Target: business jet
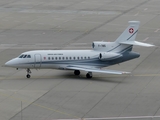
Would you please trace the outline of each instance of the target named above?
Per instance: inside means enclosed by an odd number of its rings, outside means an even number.
[[[104,73],[109,74],[126,74],[130,72],[119,71],[106,69],[101,69],[104,67],[117,64],[133,59],[137,58],[141,55],[140,54],[132,51],[132,49],[133,45],[137,45],[141,46],[150,47],[155,46],[153,45],[136,41],[135,40],[138,30],[140,22],[138,21],[128,21],[129,25],[119,37],[113,42],[94,41],[92,44],[92,50],[42,50],[28,51],[23,53],[16,58],[12,59],[4,64],[6,65],[4,66],[10,67],[26,69],[27,73],[26,77],[29,78],[31,77],[31,69],[52,69],[69,70],[73,70],[75,75],[80,75],[80,71],[85,71],[87,72],[86,77],[88,78],[92,78],[92,72]]]

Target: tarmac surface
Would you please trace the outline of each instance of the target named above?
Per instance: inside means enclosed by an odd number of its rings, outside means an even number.
[[[52,120],[57,119],[104,118],[115,117],[112,119],[139,120],[159,120],[160,110],[160,47],[159,49],[160,41],[160,0],[1,0],[0,3],[0,84],[0,120]],[[26,72],[25,70],[19,70],[4,67],[4,63],[25,51],[39,49],[91,49],[92,41],[102,40],[107,41],[114,41],[124,30],[127,27],[130,20],[136,20],[141,21],[140,28],[137,37],[137,41],[150,43],[155,45],[158,47],[147,48],[135,46],[133,50],[141,54],[140,58],[136,59],[117,65],[109,67],[109,69],[119,70],[131,72],[131,75],[112,75],[93,73],[93,79],[85,79],[85,71],[78,77],[73,75],[73,71],[47,70],[32,70],[32,77],[29,79],[25,78]],[[147,117],[148,116],[155,116],[155,118]],[[143,116],[143,118],[137,117],[139,116]]]

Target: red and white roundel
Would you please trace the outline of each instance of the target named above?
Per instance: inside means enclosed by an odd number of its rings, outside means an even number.
[[[130,32],[132,34],[134,31],[133,27],[132,29],[131,27],[129,30],[129,34]]]

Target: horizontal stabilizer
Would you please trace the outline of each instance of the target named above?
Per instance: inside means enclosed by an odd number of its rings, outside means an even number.
[[[123,41],[125,42],[120,42],[120,44],[133,45],[135,45],[147,47],[151,47],[155,46],[147,43],[146,43],[135,41]]]
[[[95,68],[91,67],[93,68],[89,67],[85,66],[86,67],[82,66],[67,66],[67,69],[76,70],[81,70],[89,72],[96,72],[100,73],[113,74],[118,74],[116,75],[121,74],[128,74],[131,72],[118,71],[114,70],[110,70],[106,69],[104,70],[97,68]]]

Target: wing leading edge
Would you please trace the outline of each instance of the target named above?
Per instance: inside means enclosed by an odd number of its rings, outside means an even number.
[[[81,66],[68,66],[65,68],[72,70],[81,70],[89,72],[96,72],[101,73],[114,74],[128,74],[131,72],[120,71],[112,70],[104,69],[104,70],[97,68],[93,67]]]

